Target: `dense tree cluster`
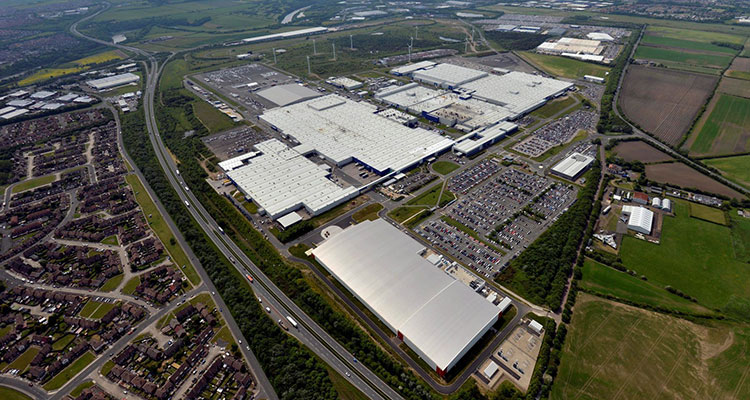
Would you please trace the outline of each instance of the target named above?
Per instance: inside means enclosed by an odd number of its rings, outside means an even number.
[[[484,33],[486,38],[498,44],[508,51],[522,51],[534,49],[551,37],[550,36],[541,34],[534,34],[518,32],[488,31]]]
[[[543,304],[555,309],[561,306],[567,280],[577,256],[578,249],[588,225],[589,218],[598,187],[601,170],[599,166],[595,164],[586,175],[586,185],[579,193],[577,201],[546,231],[515,259],[510,264],[497,278],[497,281],[517,289],[527,298],[534,303]]]

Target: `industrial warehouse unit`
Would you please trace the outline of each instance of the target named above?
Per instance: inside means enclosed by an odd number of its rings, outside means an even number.
[[[140,80],[139,76],[132,73],[124,73],[99,79],[91,80],[86,82],[91,88],[98,90],[104,90],[136,82]]]
[[[646,235],[650,235],[651,233],[654,217],[654,213],[650,210],[644,207],[625,205],[622,209],[622,214],[628,216],[627,228]]]
[[[432,368],[442,376],[453,367],[492,326],[500,317],[500,310],[461,282],[448,275],[423,257],[425,246],[381,219],[373,221],[365,221],[333,235],[312,251],[313,256],[325,268]]]
[[[421,128],[411,129],[399,123],[375,113],[377,109],[374,105],[363,102],[356,102],[334,94],[267,111],[259,117],[276,129],[338,166],[342,166],[354,161],[364,164],[366,168],[381,175],[404,170],[416,165],[427,159],[450,149],[455,142],[438,134]]]
[[[580,153],[575,152],[558,163],[549,171],[553,174],[572,181],[576,180],[587,170],[594,160],[594,158]]]
[[[303,207],[312,215],[317,215],[357,195],[358,191],[355,187],[342,188],[329,179],[330,172],[309,160],[297,150],[290,148],[275,138],[254,145],[257,151],[218,163],[220,166],[243,194],[257,203],[265,213],[275,219],[289,214]],[[298,220],[288,223],[289,218],[282,220],[282,225],[290,225]]]

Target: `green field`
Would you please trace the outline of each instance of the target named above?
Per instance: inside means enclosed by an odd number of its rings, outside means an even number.
[[[100,319],[105,316],[108,312],[114,308],[118,304],[112,303],[102,303],[90,316],[89,318],[94,319]]]
[[[711,152],[714,147],[719,147],[730,151],[736,148],[744,150],[750,146],[749,142],[745,134],[750,133],[750,99],[724,94],[720,94],[715,106],[702,126],[690,148],[691,152],[698,154],[706,154]],[[714,143],[719,139],[722,143]]]
[[[90,316],[102,303],[93,300],[89,300],[79,312],[79,316],[83,317],[84,318],[89,318]]]
[[[172,232],[151,198],[145,190],[141,182],[136,175],[129,175],[125,178],[135,193],[136,200],[147,217],[151,215],[148,219],[149,224],[169,253],[173,260],[179,267],[193,285],[198,285],[200,282],[200,278],[190,262],[181,246],[176,241]]]
[[[648,27],[647,32],[651,34],[669,38],[698,42],[710,43],[713,42],[724,42],[736,44],[743,44],[745,40],[744,34],[740,32],[729,33],[725,32],[711,31],[710,28],[719,28],[715,25],[711,26],[702,23],[698,24],[687,23],[682,21],[675,21],[676,25],[680,25],[680,28],[661,26],[654,26],[662,24],[666,26],[666,21],[656,20],[655,23]],[[735,28],[729,27],[730,31]]]
[[[744,186],[750,189],[750,155],[739,156],[700,160],[704,163],[711,167],[719,169],[726,178]]]
[[[122,281],[124,277],[124,275],[123,274],[119,274],[109,279],[101,286],[100,291],[105,292],[110,292],[114,290],[119,286]]]
[[[3,386],[0,386],[0,399],[7,400],[32,400],[32,398],[14,389]]]
[[[571,96],[568,96],[564,98],[552,101],[548,103],[542,107],[532,112],[530,115],[545,119],[553,116],[576,103],[576,99]]]
[[[36,188],[53,182],[56,180],[56,176],[53,174],[30,179],[22,181],[14,186],[12,189],[12,193],[17,193]]]
[[[205,101],[197,101],[193,103],[193,109],[196,116],[207,129],[212,133],[218,132],[229,129],[236,126],[232,119]]]
[[[110,245],[115,246],[119,246],[119,242],[116,234],[107,237],[102,240],[101,243]]]
[[[454,171],[460,167],[459,165],[449,161],[438,161],[432,164],[432,169],[436,172],[442,175],[446,175]]]
[[[352,219],[358,223],[367,220],[374,220],[379,218],[378,212],[383,209],[382,204],[378,203],[374,203],[366,206],[352,214]]]
[[[92,381],[86,381],[75,388],[70,392],[70,396],[74,397],[74,398],[79,396],[82,392],[84,390],[90,387],[94,386],[95,383]]]
[[[395,209],[388,213],[388,216],[397,222],[402,223],[418,213],[419,212],[427,209],[427,207],[422,206],[420,207],[400,207]]]
[[[550,400],[572,399],[585,400],[602,399],[636,400],[643,399],[742,399],[750,397],[750,385],[743,384],[750,370],[750,365],[745,361],[747,348],[750,344],[750,327],[727,324],[701,325],[666,315],[642,310],[581,293],[578,297],[561,355],[561,363],[551,391]]]
[[[52,344],[52,349],[56,351],[60,351],[64,349],[75,339],[75,335],[71,334],[66,334],[60,338]]]
[[[709,42],[705,42],[686,40],[679,38],[677,38],[647,34],[642,38],[641,43],[674,48],[679,49],[724,53],[732,55],[737,52],[731,48],[715,45]]]
[[[691,217],[718,224],[721,225],[727,225],[726,217],[723,210],[696,203],[690,203],[690,215]]]
[[[125,284],[121,290],[121,293],[126,294],[132,295],[135,291],[138,285],[140,285],[140,277],[136,276],[136,277],[132,278]]]
[[[48,391],[56,390],[63,386],[71,379],[92,362],[96,357],[92,352],[88,351],[81,356],[44,385],[43,388]]]
[[[641,304],[666,308],[688,313],[711,313],[707,309],[678,296],[668,292],[664,288],[599,263],[590,259],[586,259],[583,269],[583,277],[580,283],[580,287],[599,294],[611,296]]]
[[[742,318],[750,317],[750,280],[745,278],[750,275],[750,265],[735,259],[730,228],[690,217],[689,204],[681,200],[674,200],[675,217],[665,217],[663,224],[660,244],[654,244],[629,236],[625,236],[619,253],[626,267],[646,276],[651,283],[662,287],[669,285],[697,299],[700,304],[712,308],[717,308],[729,314]]]
[[[732,60],[732,56],[720,56],[712,54],[700,53],[691,53],[678,50],[673,50],[641,45],[636,49],[635,58],[640,59],[644,59],[660,61],[668,61],[696,66],[707,67],[723,68],[729,65]]]
[[[532,52],[518,52],[521,56],[548,73],[561,77],[575,79],[581,78],[585,75],[591,75],[601,77],[605,77],[610,68],[602,65],[586,62],[565,57],[539,54]]]
[[[423,205],[431,207],[437,206],[441,207],[445,205],[449,202],[455,199],[455,195],[446,189],[442,191],[442,195],[440,195],[443,186],[443,182],[441,182],[405,203],[408,205]],[[438,196],[439,198],[439,204],[438,201]]]
[[[29,347],[19,356],[4,369],[7,371],[13,369],[17,369],[20,371],[19,374],[27,369],[30,363],[36,356],[40,350],[38,347]]]
[[[746,218],[738,215],[737,210],[731,210],[729,213],[729,217],[731,225],[731,234],[735,257],[739,260],[750,264],[750,218]],[[746,212],[750,212],[750,210],[746,210]]]

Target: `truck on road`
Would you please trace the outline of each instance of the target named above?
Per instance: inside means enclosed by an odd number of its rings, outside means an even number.
[[[291,316],[287,316],[286,318],[289,323],[295,328],[298,328],[298,324],[297,323]]]

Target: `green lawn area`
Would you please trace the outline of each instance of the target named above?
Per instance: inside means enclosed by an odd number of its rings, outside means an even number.
[[[432,164],[432,169],[439,174],[446,175],[454,171],[460,167],[459,165],[449,161],[438,161]]]
[[[174,245],[172,242],[174,235],[164,220],[153,201],[144,188],[137,176],[131,174],[126,177],[127,181],[136,194],[136,200],[146,216],[151,215],[152,217],[148,219],[149,224],[161,241],[169,253],[174,263],[178,265],[191,283],[196,287],[200,282],[200,278],[192,265],[189,261],[182,247],[174,240]]]
[[[643,45],[639,45],[635,54],[635,58],[642,59],[670,61],[680,63],[699,66],[710,66],[718,68],[723,68],[729,65],[732,60],[732,56],[720,56],[712,54],[698,53],[690,53],[678,50],[674,50],[654,47]]]
[[[81,356],[44,385],[43,388],[48,391],[50,391],[58,389],[67,383],[71,379],[92,362],[96,357],[92,352],[88,351]]]
[[[47,175],[22,181],[16,185],[12,189],[12,193],[17,193],[36,188],[54,182],[56,178],[55,175]]]
[[[724,143],[717,143],[718,147],[726,149],[730,151],[735,148],[746,148],[747,139],[745,134],[750,134],[750,99],[724,94],[720,94],[718,100],[699,132],[697,137],[690,148],[691,152],[699,154],[706,154],[710,152],[714,146],[714,142],[718,139]]]
[[[193,103],[193,109],[196,116],[207,129],[212,133],[221,131],[232,128],[236,125],[227,115],[221,112],[216,108],[205,101],[200,100]]]
[[[235,343],[235,341],[230,331],[227,326],[224,326],[218,331],[212,341],[214,343],[215,343],[219,340],[223,340],[226,344],[227,342],[227,347],[231,346],[231,344]]]
[[[747,278],[750,274],[750,265],[737,260],[732,245],[732,236],[730,228],[690,217],[689,204],[684,201],[674,199],[675,217],[665,217],[660,244],[653,244],[627,235],[624,239],[619,253],[626,267],[646,276],[652,284],[663,286],[669,285],[697,299],[699,303],[710,308],[717,308],[729,314],[746,319],[750,316],[750,282]]]
[[[100,371],[103,376],[106,376],[111,370],[114,366],[115,365],[113,361],[112,360],[108,360],[102,367]]]
[[[414,198],[410,200],[405,204],[410,205],[423,205],[431,207],[437,206],[442,207],[451,201],[455,199],[455,195],[446,189],[444,189],[442,195],[440,195],[443,185],[442,180],[441,182]],[[438,201],[438,196],[440,197],[439,202]]]
[[[574,312],[560,356],[561,361],[550,395],[550,400],[575,399],[617,399],[621,400],[666,399],[750,398],[750,385],[741,385],[741,379],[748,374],[748,364],[744,362],[750,341],[750,326],[703,320],[703,325],[666,315],[643,310],[604,300],[581,292],[577,298]]]
[[[119,246],[119,241],[116,234],[107,237],[102,240],[101,243],[115,246]]]
[[[690,216],[692,217],[722,225],[727,225],[726,217],[723,210],[699,204],[695,203],[690,203]]]
[[[83,307],[79,312],[79,316],[83,317],[84,318],[89,318],[90,316],[102,303],[93,300],[89,300]]]
[[[70,392],[70,396],[74,397],[74,398],[79,396],[82,392],[84,390],[94,385],[94,381],[86,381],[75,388]]]
[[[66,334],[52,344],[52,349],[56,351],[60,351],[64,349],[75,339],[75,335],[71,334]]]
[[[398,223],[402,223],[416,214],[421,211],[427,209],[427,207],[419,206],[421,207],[400,207],[395,209],[388,213],[388,216]]]
[[[746,187],[750,188],[750,155],[739,156],[711,159],[700,160],[704,163],[712,167],[719,169],[726,178]]]
[[[580,283],[580,287],[604,295],[611,295],[621,299],[628,300],[641,304],[663,307],[688,313],[711,313],[708,309],[668,292],[664,288],[599,263],[590,259],[586,259],[583,269],[583,277]]]
[[[140,285],[140,278],[141,277],[137,276],[132,278],[125,284],[121,290],[122,293],[125,294],[132,295],[135,291],[138,285]]]
[[[378,212],[383,209],[383,205],[379,203],[374,203],[368,205],[357,211],[351,217],[358,223],[367,220],[373,221],[379,218]]]
[[[741,33],[733,34],[719,32],[708,30],[709,27],[704,23],[693,25],[697,27],[705,27],[705,30],[699,29],[692,29],[688,27],[690,25],[680,21],[675,21],[678,25],[682,25],[685,28],[679,28],[655,25],[663,24],[662,20],[651,20],[659,22],[656,24],[652,24],[647,28],[647,33],[651,35],[657,35],[665,37],[696,42],[703,42],[708,43],[715,42],[725,42],[737,44],[744,44],[745,38]],[[735,30],[730,27],[729,30]]]
[[[337,393],[340,400],[368,400],[368,397],[353,385],[349,380],[330,368],[327,368],[329,377]]]
[[[575,79],[581,78],[585,75],[589,75],[601,77],[606,77],[606,73],[611,69],[602,65],[586,62],[565,57],[540,54],[532,52],[518,52],[521,56],[548,73],[561,77]]]
[[[17,369],[22,372],[28,367],[30,363],[39,352],[41,350],[37,347],[33,346],[27,349],[18,357],[5,368],[6,371],[13,369]]]
[[[124,274],[119,274],[109,279],[104,283],[100,289],[100,291],[105,292],[110,292],[114,290],[119,286],[122,281],[124,277]]]
[[[750,72],[744,71],[742,71],[730,70],[726,72],[726,76],[734,78],[746,80],[750,80]]]
[[[0,386],[0,399],[7,400],[32,400],[32,398],[14,389],[4,386]]]
[[[723,53],[731,55],[735,54],[737,52],[730,48],[715,45],[709,42],[692,41],[683,39],[649,34],[647,34],[642,38],[641,43],[687,50],[704,51]]]
[[[552,101],[548,103],[542,107],[532,112],[530,115],[545,119],[551,117],[576,103],[576,100],[571,96],[566,96],[564,98]]]
[[[729,217],[731,225],[731,231],[732,241],[735,257],[739,260],[750,264],[750,218],[746,218],[738,215],[736,210],[731,210],[729,213]],[[747,213],[750,210],[746,210]]]
[[[96,310],[96,311],[91,314],[90,318],[93,319],[100,319],[105,316],[105,315],[117,305],[116,303],[102,303]]]

